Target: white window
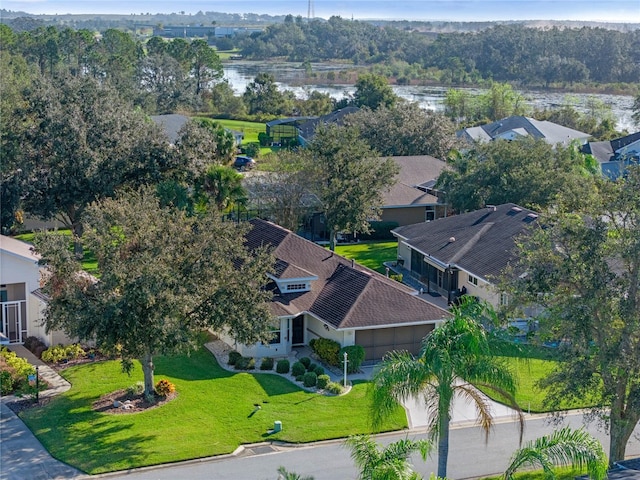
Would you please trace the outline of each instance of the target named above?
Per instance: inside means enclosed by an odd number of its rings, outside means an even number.
[[[503,306],[508,306],[509,304],[509,295],[506,293],[502,292],[500,295],[500,305]]]
[[[298,283],[300,284],[287,284],[286,287],[286,291],[290,292],[293,291],[302,291],[307,290],[307,284],[303,283]]]
[[[468,276],[468,282],[476,286],[478,285],[478,278],[470,274]]]

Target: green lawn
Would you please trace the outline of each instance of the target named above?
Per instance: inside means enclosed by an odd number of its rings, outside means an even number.
[[[538,413],[548,412],[550,410],[543,403],[547,393],[545,389],[541,389],[536,385],[538,381],[547,376],[557,367],[557,353],[554,349],[527,345],[513,345],[500,352],[500,358],[504,359],[518,380],[516,395],[516,402],[525,412]],[[560,407],[563,409],[586,408],[594,405],[596,403],[584,398],[580,404],[572,404],[567,402]],[[499,396],[481,388],[488,395],[498,401],[504,401]]]
[[[84,254],[81,262],[83,270],[94,275],[98,275],[98,269],[97,260],[94,253],[89,250],[84,250]],[[30,232],[21,234],[15,236],[16,239],[32,244],[36,233]],[[69,229],[62,229],[54,231],[62,235],[66,235],[70,237],[70,250],[73,250],[73,243],[71,239],[71,233]]]
[[[373,241],[369,242],[361,242],[353,244],[337,245],[335,250],[337,254],[341,255],[369,268],[384,274],[385,270],[383,262],[396,260],[397,256],[397,241]]]
[[[242,444],[273,440],[297,443],[344,437],[355,434],[371,432],[365,382],[355,382],[351,392],[343,396],[325,396],[307,392],[277,374],[228,372],[220,367],[209,351],[201,350],[188,357],[156,358],[156,380],[166,378],[175,383],[178,394],[176,399],[158,408],[139,413],[114,415],[95,412],[91,404],[102,395],[128,386],[143,378],[139,364],[130,378],[121,372],[119,363],[114,361],[100,362],[66,369],[62,375],[72,383],[72,388],[46,406],[25,411],[20,416],[53,456],[91,474],[229,453]],[[396,430],[408,427],[404,410],[399,406],[380,431]],[[272,435],[267,433],[276,420],[282,421],[283,431]],[[255,404],[262,408],[250,417]]]
[[[586,474],[587,472],[586,468],[582,470],[578,469],[574,469],[567,467],[559,467],[554,471],[556,480],[573,480],[577,477]],[[514,478],[518,480],[547,480],[549,477],[541,470],[535,470],[537,471],[519,472],[514,475]],[[504,476],[495,476],[493,477],[486,477],[480,480],[503,480]]]

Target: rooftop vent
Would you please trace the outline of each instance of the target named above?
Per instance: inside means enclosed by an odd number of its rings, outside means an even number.
[[[486,205],[486,208],[495,212],[496,210],[497,212],[497,207],[494,205]]]
[[[449,242],[451,243],[456,241],[456,238],[452,236],[452,237],[449,238]]]

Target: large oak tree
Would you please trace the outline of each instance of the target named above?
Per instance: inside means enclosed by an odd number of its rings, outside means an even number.
[[[630,169],[628,178],[614,182],[600,180],[592,195],[582,197],[582,208],[575,210],[576,202],[571,198],[572,208],[568,209],[563,202],[559,202],[551,213],[540,218],[541,229],[536,230],[520,247],[521,263],[518,270],[527,274],[511,278],[506,286],[514,293],[517,305],[535,304],[544,307],[544,314],[539,317],[542,335],[562,341],[562,359],[557,368],[543,383],[551,389],[548,399],[551,406],[566,405],[567,400],[589,398],[597,402],[594,412],[607,422],[610,434],[609,462],[624,460],[626,445],[640,418],[640,168]]]
[[[84,244],[97,256],[99,279],[84,274],[76,258],[69,252],[67,240],[63,236],[49,234],[37,238],[36,247],[48,268],[49,276],[45,288],[51,298],[46,312],[46,327],[63,331],[84,341],[95,340],[99,348],[120,353],[126,371],[132,367],[132,360],[138,359],[142,365],[146,394],[154,394],[153,357],[188,351],[196,346],[196,335],[204,329],[225,330],[239,342],[248,344],[269,340],[271,321],[268,305],[269,292],[262,288],[273,265],[273,258],[264,251],[249,252],[242,243],[248,225],[221,221],[218,212],[189,217],[184,211],[172,207],[161,208],[157,197],[149,190],[124,194],[115,199],[105,199],[87,208]]]

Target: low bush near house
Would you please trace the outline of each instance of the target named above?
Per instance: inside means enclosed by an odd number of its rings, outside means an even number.
[[[322,338],[317,338],[309,344],[316,355],[327,364],[335,366],[339,366],[340,364],[339,354],[340,350],[340,344],[334,340]]]
[[[402,283],[403,279],[403,275],[401,274],[390,274],[389,278],[390,277],[393,280],[398,281],[396,282]]]
[[[25,339],[24,343],[24,347],[30,351],[38,356],[37,350],[39,350],[41,354],[47,348],[46,344],[37,337],[33,336],[30,336]]]
[[[285,359],[282,359],[277,362],[276,369],[277,373],[284,374],[290,373],[289,372],[290,368],[290,364],[289,360]]]
[[[311,364],[307,366],[307,371],[311,372],[315,371],[315,367],[316,369],[318,365],[314,363],[309,363]]]
[[[303,380],[304,375],[299,375],[295,377],[295,380],[298,382],[302,382]]]
[[[235,370],[251,370],[255,369],[255,359],[251,357],[240,357],[236,362],[234,366]]]
[[[25,360],[19,357],[13,352],[9,351],[5,346],[0,349],[0,391],[2,395],[7,395],[13,393],[27,392],[29,389],[28,380],[28,375],[32,375],[36,373],[35,368]]]
[[[155,387],[155,391],[157,395],[165,397],[174,392],[175,392],[175,385],[168,380],[162,379],[156,383]]]
[[[326,387],[330,382],[330,378],[327,374],[322,374],[317,376],[317,384],[316,384],[319,389],[325,389]]]
[[[305,387],[312,387],[316,386],[317,380],[317,375],[313,372],[308,372],[303,375],[303,383]]]
[[[235,365],[236,363],[242,356],[239,352],[235,351],[231,351],[229,354],[227,363],[230,365]]]
[[[340,350],[340,358],[343,359],[345,351],[347,354],[347,358],[348,362],[347,367],[347,373],[354,373],[358,372],[361,365],[364,360],[365,356],[365,352],[363,347],[359,345],[353,345],[345,347]]]
[[[273,370],[274,365],[274,361],[273,358],[267,357],[266,357],[262,359],[260,367],[260,370]]]
[[[65,346],[60,345],[48,348],[42,352],[41,356],[42,360],[48,363],[58,363],[67,360],[77,359],[85,356],[86,354],[80,345],[76,344]]]
[[[299,362],[303,364],[305,368],[306,369],[308,370],[311,363],[311,359],[308,357],[304,357],[300,358]]]
[[[316,366],[314,370],[313,370],[316,374],[318,376],[324,375],[325,374],[325,370],[324,368],[320,366]]]
[[[303,375],[306,371],[304,364],[299,361],[296,361],[292,366],[291,371],[292,375],[296,377]]]

